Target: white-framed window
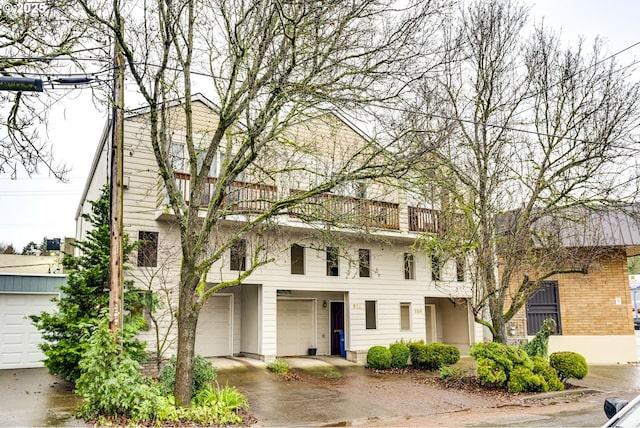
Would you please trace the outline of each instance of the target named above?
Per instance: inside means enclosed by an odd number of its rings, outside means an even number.
[[[411,330],[411,303],[406,302],[402,302],[400,305],[400,331],[407,331]]]
[[[365,300],[365,309],[366,329],[377,329],[377,316],[376,312],[377,306],[377,302],[373,300]]]

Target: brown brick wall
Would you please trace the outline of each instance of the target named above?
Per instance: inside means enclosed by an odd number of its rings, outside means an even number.
[[[634,335],[633,318],[633,312],[628,279],[628,270],[626,254],[624,249],[613,249],[606,254],[600,257],[591,265],[587,274],[568,274],[558,275],[548,279],[558,281],[562,329],[562,335]],[[518,315],[525,316],[525,307]],[[616,298],[620,298],[620,304],[616,304]],[[520,279],[519,274],[513,277]],[[527,332],[531,335],[536,332]]]
[[[628,280],[628,271],[626,253],[622,250],[612,250],[608,257],[602,257],[586,274],[558,275],[559,293],[563,331],[563,335],[625,335],[634,334],[633,323],[633,313]],[[620,299],[621,304],[616,304],[616,298]]]

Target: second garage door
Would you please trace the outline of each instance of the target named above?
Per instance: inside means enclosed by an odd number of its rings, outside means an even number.
[[[44,367],[42,361],[45,357],[38,345],[42,340],[40,332],[32,325],[31,320],[27,318],[28,315],[37,314],[43,311],[52,312],[56,309],[56,305],[50,301],[54,295],[48,294],[8,293],[10,294],[0,294],[0,369]]]
[[[195,347],[196,354],[207,357],[232,355],[232,295],[214,296],[208,299],[201,311],[199,315]]]
[[[298,300],[280,299],[277,303],[277,355],[282,356],[307,355],[308,348],[315,346],[314,300]]]

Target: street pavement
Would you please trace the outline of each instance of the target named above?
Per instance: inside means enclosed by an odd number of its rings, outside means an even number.
[[[640,365],[635,363],[613,366],[590,366],[590,372],[584,380],[570,382],[581,388],[566,396],[533,396],[531,400],[543,399],[544,405],[535,404],[526,397],[521,398],[519,406],[476,408],[471,402],[468,406],[452,403],[449,413],[427,414],[417,405],[406,415],[404,409],[394,405],[398,397],[390,396],[388,402],[375,401],[371,392],[385,386],[367,374],[367,370],[339,358],[331,357],[287,358],[293,369],[312,373],[318,378],[339,376],[341,372],[356,373],[356,389],[348,391],[340,388],[326,388],[306,381],[286,382],[268,371],[264,362],[247,358],[212,358],[213,365],[218,367],[218,381],[223,386],[226,382],[239,388],[249,400],[251,414],[258,419],[257,426],[503,426],[507,427],[540,426],[601,426],[606,420],[603,410],[604,397],[615,396],[630,399],[640,393]],[[0,370],[0,426],[89,426],[73,417],[74,410],[79,404],[72,385],[48,373],[45,368],[38,369]],[[395,382],[390,374],[388,382]],[[433,397],[444,400],[449,397]],[[574,392],[586,392],[579,395]]]

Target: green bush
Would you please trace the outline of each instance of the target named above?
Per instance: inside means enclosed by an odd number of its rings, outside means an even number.
[[[547,360],[539,356],[535,356],[531,358],[534,365],[533,369],[533,373],[537,374],[542,376],[546,382],[548,386],[548,391],[559,391],[564,390],[564,384],[561,382],[555,369],[553,369]]]
[[[548,357],[548,350],[549,336],[555,331],[556,323],[553,319],[550,318],[543,321],[540,329],[532,340],[519,347],[522,349],[531,357],[538,356],[547,359]]]
[[[411,357],[412,365],[417,368],[425,370],[438,370],[443,366],[457,363],[460,358],[460,353],[457,347],[440,343],[425,344],[421,342],[409,343],[409,348]]]
[[[397,368],[401,369],[407,367],[410,354],[409,347],[402,343],[395,343],[390,345],[389,349],[391,353],[391,367]]]
[[[80,415],[91,420],[101,416],[117,417],[122,416],[138,421],[149,421],[153,419],[159,402],[160,391],[156,383],[140,374],[141,365],[133,359],[122,345],[116,343],[106,321],[103,321],[87,341],[87,348],[79,362],[80,375],[76,383],[76,393],[83,398],[83,403],[79,411]]]
[[[283,359],[277,357],[274,361],[268,364],[267,368],[271,371],[279,375],[285,375],[289,372],[290,368],[289,364]]]
[[[383,370],[391,367],[391,351],[387,348],[383,346],[373,346],[368,350],[367,357],[367,362],[368,366],[374,369],[379,369]]]
[[[562,382],[569,378],[582,379],[588,374],[588,366],[585,358],[580,354],[573,352],[566,351],[564,352],[557,352],[550,355],[550,365],[554,368]]]
[[[458,368],[447,366],[440,368],[439,378],[447,383],[452,384],[459,384],[463,383],[463,380],[466,373],[465,369]]]
[[[508,392],[516,393],[521,392],[544,392],[548,391],[548,384],[541,375],[535,373],[530,369],[521,365],[517,366],[510,372],[507,387]]]
[[[194,361],[192,385],[192,397],[195,397],[200,390],[205,387],[205,385],[214,383],[217,377],[217,369],[209,361],[197,354]],[[161,391],[165,396],[173,393],[175,380],[176,368],[176,358],[174,355],[167,364],[165,364],[159,374],[159,379]]]
[[[532,390],[530,388],[539,388],[539,380],[533,377],[534,363],[522,349],[493,342],[488,343],[479,343],[474,345],[471,349],[470,353],[477,363],[476,373],[480,382],[484,385],[489,385],[499,387],[506,387],[514,392],[520,390]],[[514,379],[511,381],[510,377],[515,370]]]

